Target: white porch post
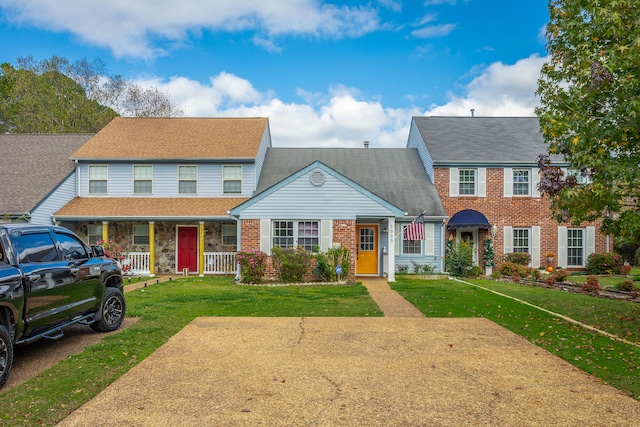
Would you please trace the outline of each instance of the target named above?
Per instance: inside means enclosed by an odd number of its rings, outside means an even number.
[[[388,217],[388,247],[387,251],[388,255],[388,264],[387,268],[388,274],[388,282],[395,282],[395,249],[396,245],[395,240],[396,239],[395,232],[395,217]]]

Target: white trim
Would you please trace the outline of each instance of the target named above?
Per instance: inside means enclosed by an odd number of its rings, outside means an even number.
[[[333,238],[333,220],[321,220],[319,225],[320,227],[320,239],[319,244],[321,252],[326,252],[332,246]]]
[[[503,192],[503,196],[506,198],[510,198],[512,197],[513,175],[513,169],[511,168],[504,168],[504,174],[503,185],[504,187]]]
[[[567,253],[568,255],[567,245],[568,235],[566,226],[558,226],[558,266],[563,268],[567,268]]]
[[[449,191],[450,189],[449,193],[450,197],[458,197],[459,187],[458,188],[459,182],[459,169],[457,168],[450,168]]]
[[[271,219],[260,219],[260,250],[270,255],[271,253]]]
[[[243,176],[244,170],[242,165],[240,164],[230,164],[228,165],[222,165],[221,177],[222,193],[226,195],[231,194],[243,194]],[[224,175],[225,168],[230,168],[233,167],[239,167],[240,169],[240,191],[238,192],[225,192],[224,185],[226,180],[225,179],[225,173]],[[227,179],[230,181],[237,181],[234,179]]]
[[[586,226],[585,247],[586,249],[585,254],[585,258],[583,262],[585,266],[590,253],[591,254],[595,252],[595,247],[596,231],[595,226]]]
[[[424,255],[431,256],[435,255],[435,229],[433,223],[424,223],[425,238],[424,249]]]
[[[504,247],[503,253],[512,253],[513,251],[513,228],[510,226],[504,226],[503,229],[503,249]]]
[[[477,171],[477,196],[480,197],[486,197],[486,168],[478,168]]]
[[[531,194],[533,198],[539,198],[541,197],[540,192],[538,189],[538,185],[540,181],[540,173],[538,169],[536,168],[532,168],[531,171],[531,175],[530,179],[531,183]]]
[[[176,192],[180,195],[187,195],[189,194],[194,195],[198,195],[199,179],[199,169],[198,165],[182,164],[177,164],[177,187]],[[181,179],[180,171],[182,167],[189,168],[195,167],[196,174],[195,175],[195,184],[196,182],[195,192],[191,193],[182,193],[180,190],[180,181],[187,181],[189,182],[193,180]]]
[[[531,251],[530,256],[531,254],[531,267],[536,268],[540,267],[541,260],[540,247],[541,230],[540,226],[531,226],[531,239],[530,243]]]
[[[196,271],[189,273],[195,273],[197,274],[200,270],[200,252],[199,254],[200,243],[199,238],[200,240],[199,225],[176,225],[176,231],[175,238],[176,236],[175,253],[175,270],[176,274],[182,274],[182,271],[179,270],[179,228],[196,228],[196,237],[197,241],[196,248]]]

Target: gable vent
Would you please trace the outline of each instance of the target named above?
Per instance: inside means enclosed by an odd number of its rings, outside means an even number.
[[[315,186],[320,186],[324,184],[325,180],[325,174],[320,170],[315,170],[311,173],[310,178],[310,182]]]

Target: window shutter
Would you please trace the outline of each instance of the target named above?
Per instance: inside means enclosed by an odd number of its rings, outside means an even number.
[[[584,259],[585,266],[589,255],[595,252],[595,240],[596,234],[595,227],[593,226],[587,226],[586,229],[586,248],[585,261]]]
[[[332,247],[332,220],[321,220],[320,227],[321,230],[320,249],[321,252],[325,252]]]
[[[270,255],[271,251],[271,233],[270,235],[271,228],[271,219],[260,219],[260,250]]]
[[[532,197],[536,198],[540,198],[540,193],[538,189],[538,184],[540,180],[540,174],[537,168],[532,168],[531,171],[531,193]]]
[[[434,255],[435,247],[435,231],[434,233],[435,228],[433,223],[424,223],[425,239],[425,255]]]
[[[478,168],[478,197],[486,197],[486,168]]]
[[[567,255],[568,257],[567,244],[568,238],[567,227],[563,226],[558,226],[558,266],[566,268],[567,264]]]
[[[534,269],[540,267],[541,258],[540,249],[540,226],[532,226],[531,230],[532,234],[531,245],[531,265]]]
[[[511,226],[504,226],[503,231],[504,239],[503,241],[504,253],[509,253],[513,252],[513,231]]]
[[[459,192],[459,169],[457,168],[450,168],[450,178],[449,185],[450,193],[450,197],[457,197]]]
[[[512,168],[504,168],[504,183],[503,181],[504,189],[504,198],[508,198],[512,197],[513,183],[513,172]]]

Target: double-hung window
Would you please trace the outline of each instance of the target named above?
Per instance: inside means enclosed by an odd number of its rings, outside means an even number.
[[[108,182],[108,165],[90,165],[88,168],[89,190],[89,194],[107,194]]]
[[[234,224],[223,224],[221,229],[222,239],[223,251],[231,252],[235,252],[237,247],[237,226]]]
[[[182,194],[193,194],[197,193],[197,176],[198,172],[197,165],[182,165],[178,167],[179,193]]]
[[[459,169],[459,195],[476,195],[476,169]]]
[[[584,266],[584,229],[567,229],[567,266]]]
[[[101,242],[102,238],[102,224],[89,224],[88,227],[88,243],[91,245]]]
[[[133,225],[133,245],[146,246],[150,245],[150,240],[149,225],[145,224]]]
[[[273,247],[290,248],[299,246],[309,251],[314,251],[315,248],[319,246],[319,221],[273,221]]]
[[[530,229],[526,228],[513,228],[513,252],[526,253],[531,253],[530,246]]]
[[[223,168],[223,193],[227,194],[242,193],[242,165],[224,165]]]
[[[513,169],[513,189],[512,194],[515,196],[530,196],[530,169]]]
[[[134,194],[152,194],[153,188],[153,165],[133,165],[134,189]]]

